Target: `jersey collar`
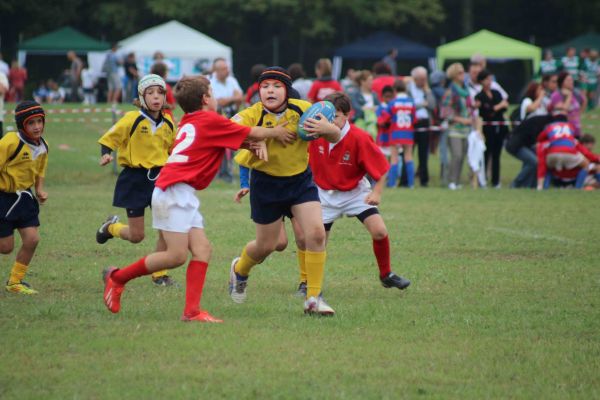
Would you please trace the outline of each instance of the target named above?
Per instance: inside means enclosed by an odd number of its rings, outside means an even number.
[[[335,143],[330,143],[329,150],[330,148],[330,151],[339,143],[341,142],[349,131],[350,129],[350,124],[347,120],[344,126],[341,130],[341,132],[340,139]]]

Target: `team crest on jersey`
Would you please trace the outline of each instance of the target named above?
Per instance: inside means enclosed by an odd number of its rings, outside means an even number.
[[[268,121],[265,123],[266,127],[270,127],[269,128],[273,126],[273,123],[270,121]]]
[[[343,156],[342,159],[341,164],[351,164],[350,161],[350,152],[348,151],[346,151]]]
[[[319,154],[324,154],[324,149],[323,145],[319,145],[318,148]]]
[[[242,122],[242,118],[239,114],[235,114],[231,119],[233,121],[237,123],[241,123]]]
[[[148,132],[148,128],[145,126],[141,126],[141,133],[147,134]]]
[[[25,151],[22,155],[21,160],[30,160],[31,158],[29,152]]]

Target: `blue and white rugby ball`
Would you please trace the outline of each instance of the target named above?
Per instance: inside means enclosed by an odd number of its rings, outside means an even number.
[[[309,141],[316,139],[318,137],[312,136],[313,137],[307,135],[310,133],[304,130],[304,122],[309,118],[320,119],[317,114],[323,114],[329,122],[333,122],[336,113],[335,106],[331,102],[327,101],[320,101],[315,103],[309,108],[304,112],[299,121],[298,126],[298,135],[302,140]]]

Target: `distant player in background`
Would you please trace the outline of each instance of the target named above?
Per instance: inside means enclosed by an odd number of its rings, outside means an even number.
[[[23,101],[15,108],[15,118],[18,132],[9,132],[0,141],[0,254],[11,254],[14,248],[14,230],[17,229],[20,235],[22,244],[18,252],[5,288],[10,292],[29,295],[38,293],[24,279],[40,238],[39,233],[39,203],[43,203],[47,200],[48,196],[44,189],[44,183],[48,157],[48,145],[42,137],[45,125],[45,113],[41,106],[33,101]],[[31,188],[35,188],[35,194]]]
[[[387,86],[382,89],[381,97],[382,101],[376,109],[376,112],[378,131],[376,140],[376,144],[382,149],[383,153],[389,156],[391,165],[398,165],[399,159],[398,149],[396,145],[391,145],[390,142],[391,117],[389,113],[389,103],[393,101],[395,97],[393,86]],[[395,182],[390,182],[388,174],[388,186],[394,186]]]
[[[166,81],[168,74],[168,67],[165,63],[161,62],[157,62],[152,65],[150,74],[155,74],[161,77],[165,82],[166,91],[165,98],[165,103],[163,107],[164,112],[170,116],[172,121],[175,121],[173,111],[177,106],[176,102],[171,85]]]
[[[96,239],[99,244],[103,244],[114,236],[133,243],[140,243],[144,238],[144,219],[145,209],[150,206],[152,193],[156,179],[167,159],[175,137],[174,125],[170,116],[162,111],[165,103],[166,83],[160,76],[153,74],[143,76],[138,85],[138,98],[140,110],[128,112],[107,132],[100,138],[101,152],[100,165],[105,166],[113,160],[112,152],[117,151],[117,160],[122,169],[116,183],[113,201],[113,206],[126,209],[128,220],[127,225],[120,223],[117,215],[111,215],[96,232]],[[152,281],[159,286],[169,286],[174,283],[165,270],[153,272]],[[163,239],[159,236],[156,246],[157,251],[163,251],[166,245]]]
[[[252,66],[250,73],[252,82],[251,86],[247,89],[244,102],[246,106],[250,106],[254,104],[259,101],[260,101],[258,80],[259,76],[266,67],[266,65],[262,64],[256,64]]]
[[[336,111],[334,122],[341,130],[341,138],[335,143],[331,143],[322,138],[310,142],[309,149],[310,164],[318,190],[322,208],[324,225],[328,240],[334,220],[344,216],[355,217],[362,223],[371,235],[373,248],[379,270],[379,277],[383,286],[387,288],[395,287],[402,290],[411,285],[409,281],[391,272],[390,247],[388,233],[384,222],[377,208],[381,200],[381,196],[385,183],[385,176],[389,166],[384,154],[379,150],[368,133],[349,123],[352,102],[346,93],[334,93],[324,99],[334,104]],[[376,183],[372,189],[366,177],[367,173]]]
[[[394,146],[401,146],[403,150],[403,157],[406,170],[407,182],[409,188],[413,188],[415,172],[413,158],[412,158],[414,139],[414,124],[416,120],[416,108],[413,99],[408,96],[405,83],[401,79],[397,79],[394,85],[396,96],[388,105],[388,111],[391,123],[390,128],[390,137],[389,142],[392,153],[394,150]],[[402,164],[399,162],[391,165],[388,178],[388,187],[396,186],[397,180],[402,174]]]
[[[315,102],[321,101],[330,94],[339,91],[343,91],[342,87],[337,81],[332,78],[332,64],[330,60],[326,58],[323,58],[318,60],[315,66],[315,71],[317,78],[313,83],[307,96],[309,101],[314,103]]]
[[[103,271],[103,279],[105,283],[104,303],[112,313],[120,312],[120,298],[128,281],[151,273],[165,267],[175,268],[185,263],[190,252],[191,258],[186,273],[186,283],[185,306],[181,320],[185,322],[193,321],[217,323],[223,322],[200,308],[201,297],[212,249],[204,230],[204,219],[200,211],[200,202],[195,192],[206,188],[214,178],[227,149],[236,150],[245,144],[246,139],[255,140],[273,138],[293,140],[293,136],[284,128],[280,126],[270,129],[259,127],[252,128],[236,124],[216,113],[217,103],[207,78],[201,77],[190,77],[179,80],[175,89],[176,99],[186,114],[182,118],[172,152],[157,181],[152,196],[153,227],[157,229],[165,247],[121,269],[110,267]]]
[[[597,172],[600,172],[600,163],[591,163],[588,168],[588,175],[584,182],[584,188],[590,190],[587,188],[594,189],[600,189],[600,177]],[[600,157],[596,154],[593,151],[596,141],[595,137],[589,134],[585,134],[581,137],[580,142],[589,152],[593,154],[597,157]]]

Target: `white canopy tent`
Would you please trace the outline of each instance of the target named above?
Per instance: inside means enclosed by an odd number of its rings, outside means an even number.
[[[153,56],[158,51],[164,54],[166,63],[169,67],[169,80],[177,80],[183,76],[200,74],[210,68],[214,59],[221,57],[228,61],[231,68],[232,64],[232,52],[231,48],[177,21],[172,21],[147,29],[119,42],[119,54],[124,56],[131,52],[135,53],[138,66],[141,74],[147,74],[154,61]]]

